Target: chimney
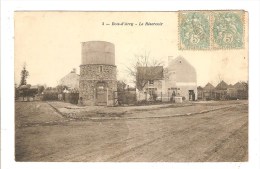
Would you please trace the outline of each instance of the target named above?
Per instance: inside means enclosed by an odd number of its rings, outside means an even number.
[[[74,69],[70,72],[72,73],[76,73],[76,68],[72,68]]]

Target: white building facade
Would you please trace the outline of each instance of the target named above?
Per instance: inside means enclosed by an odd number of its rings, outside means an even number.
[[[168,93],[169,93],[173,96],[179,96],[183,98],[183,100],[188,100],[192,101],[197,100],[197,74],[195,69],[184,57],[180,56],[176,57],[178,58],[173,59],[169,59],[168,64],[168,66],[165,73],[165,88],[166,88]]]

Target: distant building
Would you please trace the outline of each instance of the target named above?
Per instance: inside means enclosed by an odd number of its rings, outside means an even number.
[[[214,92],[215,88],[211,83],[207,83],[203,89],[203,93],[202,96],[203,100],[214,100],[215,98],[215,90]]]
[[[234,85],[230,84],[228,85],[226,82],[222,81],[215,87],[212,84],[208,83],[207,84],[204,88],[200,87],[197,88],[198,92],[198,99],[203,100],[229,100],[244,99],[248,99],[248,84],[245,82],[238,82],[235,84]]]
[[[197,98],[198,100],[202,100],[203,98],[203,89],[204,91],[203,87],[199,86],[197,88]]]
[[[227,90],[229,87],[227,83],[222,80],[215,88],[214,93],[215,91],[215,100],[224,100],[228,98],[226,98],[227,96]]]
[[[79,89],[79,76],[76,72],[76,69],[73,69],[71,72],[62,78],[60,79],[59,84],[59,85],[66,86],[70,89]]]
[[[244,82],[238,82],[232,87],[234,87],[237,95],[237,99],[248,99],[248,83]]]
[[[236,99],[237,95],[237,91],[235,87],[231,84],[229,84],[227,88],[227,99]]]

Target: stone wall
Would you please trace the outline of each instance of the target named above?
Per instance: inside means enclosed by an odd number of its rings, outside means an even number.
[[[113,103],[113,92],[117,90],[116,71],[116,66],[110,65],[102,65],[96,64],[98,65],[81,65],[80,68],[80,72],[79,91],[80,95],[78,96],[83,99],[82,100],[83,105],[97,105],[97,83],[101,82],[106,84],[106,86],[105,86],[108,90],[108,105],[112,105]]]
[[[80,68],[80,80],[116,80],[116,66],[112,65],[108,65],[94,64],[90,64],[88,65],[81,65]],[[102,69],[102,71],[99,70]]]

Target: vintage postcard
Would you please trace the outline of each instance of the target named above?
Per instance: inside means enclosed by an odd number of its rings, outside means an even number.
[[[14,12],[15,112],[15,150],[14,154],[16,162],[248,162],[248,62],[249,58],[248,35],[248,25],[249,15],[247,11],[240,9],[235,10],[185,10],[162,12],[109,12],[27,11],[18,11]]]

